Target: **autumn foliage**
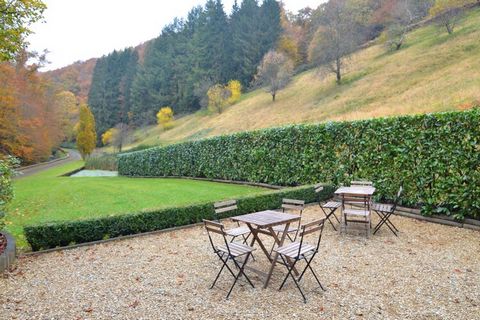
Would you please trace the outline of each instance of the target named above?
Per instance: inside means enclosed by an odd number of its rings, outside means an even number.
[[[58,146],[65,137],[65,124],[62,119],[64,115],[62,103],[57,103],[57,93],[54,87],[39,75],[35,66],[26,66],[28,55],[24,53],[17,58],[15,63],[0,63],[0,154],[7,155],[13,155],[21,159],[24,164],[38,162],[48,159],[53,149]]]
[[[165,106],[167,107],[162,107],[157,114],[157,123],[165,130],[169,129],[173,127],[174,115],[173,111],[171,107]]]
[[[80,105],[80,110],[79,123],[77,135],[77,148],[81,155],[83,159],[89,156],[93,151],[95,149],[97,138],[95,127],[95,120],[93,115],[89,108],[86,104]]]

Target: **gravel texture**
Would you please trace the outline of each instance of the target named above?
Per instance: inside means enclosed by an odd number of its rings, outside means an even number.
[[[209,288],[219,264],[210,247],[206,233],[202,227],[197,227],[87,247],[21,258],[16,269],[0,278],[0,319],[253,319],[480,319],[480,232],[440,225],[394,216],[393,221],[401,231],[398,239],[386,228],[368,239],[359,234],[351,233],[342,235],[326,225],[320,253],[313,265],[327,291],[318,290],[307,295],[308,303],[304,304],[298,291],[290,281],[282,291],[277,290],[285,273],[283,266],[277,265],[269,288],[263,289],[259,278],[250,273],[255,289],[242,282],[233,292],[229,301],[224,299],[232,279],[226,272],[213,290]],[[304,213],[304,222],[323,216],[315,207],[311,207]],[[255,266],[268,270],[267,259],[257,249]],[[315,287],[313,278],[308,274],[302,285],[308,290]]]

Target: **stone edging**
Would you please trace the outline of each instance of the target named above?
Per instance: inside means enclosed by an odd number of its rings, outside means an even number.
[[[241,181],[230,180],[214,179],[194,177],[180,176],[129,176],[119,175],[119,176],[133,179],[137,178],[158,179],[179,179],[194,180],[211,182],[231,184],[244,185],[259,187],[276,190],[280,190],[288,187],[285,187],[276,185],[272,185],[264,183],[260,183]]]
[[[4,252],[0,255],[0,273],[4,272],[6,270],[15,263],[16,259],[16,246],[14,238],[8,233],[4,232],[1,233],[6,237],[7,241],[7,245]]]
[[[149,232],[134,234],[107,239],[83,243],[61,247],[54,248],[50,249],[31,252],[25,252],[20,254],[20,256],[34,256],[42,254],[60,251],[73,249],[82,247],[95,245],[124,240],[140,237],[148,236],[158,234],[192,228],[203,225],[203,222],[199,223],[181,226],[159,230]]]

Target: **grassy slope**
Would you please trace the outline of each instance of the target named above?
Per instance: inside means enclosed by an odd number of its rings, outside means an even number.
[[[409,35],[404,48],[397,52],[387,52],[382,45],[376,45],[361,51],[353,56],[349,62],[343,85],[337,87],[332,76],[323,77],[316,71],[309,71],[297,76],[287,88],[279,93],[277,103],[272,103],[269,95],[262,90],[258,90],[245,95],[241,101],[220,115],[210,115],[204,111],[178,120],[174,129],[164,132],[155,127],[139,130],[136,134],[137,144],[163,144],[221,134],[293,123],[326,121],[331,120],[350,120],[397,115],[451,110],[480,97],[480,8],[468,13],[467,17],[460,23],[452,36],[436,26],[429,26],[416,30]]]
[[[69,220],[123,213],[134,212],[149,208],[157,208],[233,198],[265,191],[264,189],[246,186],[197,181],[176,179],[137,179],[121,177],[71,178],[57,176],[80,167],[83,163],[79,161],[56,168],[28,177],[18,179],[14,182],[15,190],[15,199],[10,205],[6,219],[7,229],[18,239],[20,247],[26,245],[22,232],[23,225],[42,223],[57,220]]]

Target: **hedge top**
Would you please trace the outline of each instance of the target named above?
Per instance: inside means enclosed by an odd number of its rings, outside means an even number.
[[[320,181],[336,184],[345,183],[358,178],[364,178],[375,182],[378,198],[392,198],[402,183],[406,192],[402,203],[409,205],[421,205],[426,212],[451,213],[461,218],[466,215],[479,216],[480,204],[480,110],[476,108],[465,112],[451,112],[375,119],[350,122],[334,122],[288,126],[214,137],[203,140],[193,141],[124,154],[119,157],[119,171],[121,175],[136,176],[185,176],[257,182],[288,186],[313,183]]]

